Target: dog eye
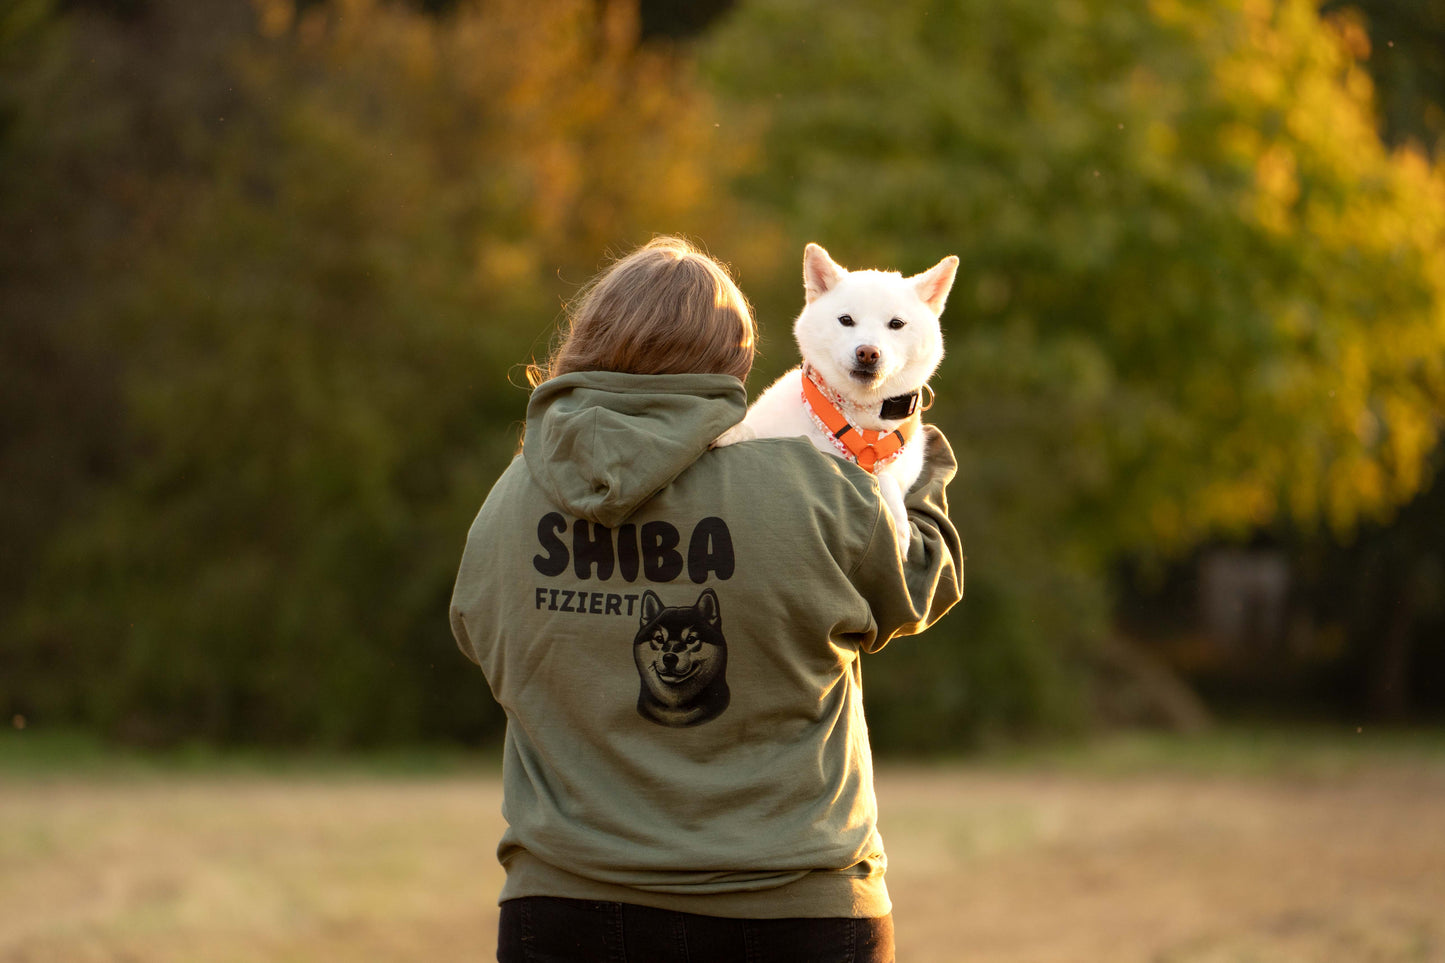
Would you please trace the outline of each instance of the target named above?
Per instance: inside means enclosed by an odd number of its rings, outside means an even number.
[[[854,325],[854,321],[851,315],[846,314],[839,316],[838,320],[841,325],[846,327],[850,327]]]
[[[892,318],[888,323],[889,328],[895,330],[901,329],[906,326],[906,322],[898,318]]]

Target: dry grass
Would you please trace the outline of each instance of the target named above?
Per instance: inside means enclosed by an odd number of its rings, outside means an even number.
[[[895,773],[879,787],[887,823],[901,961],[1010,963],[1380,963],[1445,960],[1445,773],[1373,768],[1331,778],[1273,779],[1156,775],[1113,778],[965,773]]]
[[[1350,759],[1348,765],[1261,771],[1235,765],[1177,768],[1004,764],[924,768],[883,767],[879,783],[902,963],[1376,963],[1445,961],[1445,765],[1437,755]],[[8,772],[0,783],[0,961],[401,961],[492,958],[499,877],[492,850],[500,828],[498,783],[487,775],[381,776],[373,774]]]

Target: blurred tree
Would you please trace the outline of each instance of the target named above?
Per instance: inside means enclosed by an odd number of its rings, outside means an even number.
[[[812,0],[744,3],[710,42],[706,69],[741,117],[764,133],[766,150],[742,189],[787,226],[795,250],[818,239],[844,264],[918,270],[950,251],[963,260],[945,320],[949,344],[933,415],[957,444],[962,462],[953,502],[970,550],[970,597],[961,612],[920,644],[874,663],[872,693],[929,681],[934,697],[900,704],[907,739],[949,741],[959,733],[1067,717],[1083,706],[1070,666],[1105,631],[1108,560],[1124,553],[1165,556],[1220,531],[1243,532],[1283,515],[1344,530],[1389,511],[1427,483],[1445,392],[1445,179],[1417,151],[1388,152],[1376,134],[1369,79],[1343,39],[1308,2],[1035,0],[1018,3],[828,5]],[[794,264],[780,264],[776,286],[753,285],[766,319],[773,305],[798,305]]]
[[[1396,722],[1418,719],[1445,704],[1440,615],[1445,605],[1440,532],[1445,513],[1445,486],[1435,480],[1391,518],[1365,524],[1359,532],[1304,529],[1288,523],[1271,525],[1256,535],[1288,554],[1294,570],[1293,638],[1272,655],[1276,665],[1267,669],[1246,657],[1243,665],[1224,666],[1200,680],[1232,698],[1252,702],[1251,711],[1262,711],[1267,704],[1293,701],[1355,721],[1366,718]],[[1445,6],[1413,0],[1333,0],[1321,8],[1351,54],[1367,68],[1374,82],[1376,117],[1385,142],[1427,150],[1438,159],[1445,144]],[[1154,591],[1161,591],[1158,578],[1135,580],[1134,590],[1154,582]],[[1338,638],[1341,644],[1320,647],[1315,638]],[[1441,448],[1436,442],[1436,469],[1426,474],[1438,475]]]
[[[1413,141],[1438,155],[1445,146],[1445,6],[1435,0],[1332,0],[1323,7],[1339,23],[1357,57],[1364,60],[1377,88],[1377,111],[1387,140],[1398,145]]]
[[[694,37],[702,33],[720,17],[736,5],[737,0],[640,0],[640,16],[643,37],[664,37],[672,39],[681,39]]]
[[[124,26],[126,40],[83,17],[57,22],[49,0],[19,0],[0,13],[0,238],[0,378],[0,544],[0,633],[7,641],[0,693],[7,704],[37,677],[62,687],[76,670],[58,652],[18,644],[11,620],[19,610],[50,539],[116,476],[122,452],[122,388],[114,341],[106,335],[138,267],[146,235],[168,206],[156,201],[167,173],[196,160],[189,137],[190,119],[224,113],[225,89],[181,81],[215,63],[217,32],[236,22],[221,15],[210,19],[208,31],[160,32]]]
[[[35,123],[33,153],[7,172],[7,198],[29,192],[37,251],[57,242],[45,219],[72,207],[118,226],[51,264],[45,295],[58,302],[70,277],[85,287],[83,336],[65,334],[65,364],[104,358],[110,463],[82,502],[62,497],[48,512],[45,542],[26,556],[25,602],[7,620],[6,710],[84,722],[136,739],[318,739],[340,743],[478,734],[499,719],[481,679],[456,652],[444,616],[467,523],[511,453],[526,397],[507,380],[529,353],[542,350],[560,296],[596,270],[600,250],[625,248],[659,230],[695,230],[707,213],[706,183],[729,159],[682,59],[638,47],[635,8],[576,0],[537,5],[519,0],[467,4],[443,20],[372,0],[337,0],[299,13],[283,0],[248,5],[155,0],[137,28],[73,14],[40,92],[20,100],[29,117],[72,102],[60,115],[88,144],[80,151],[51,124]],[[71,181],[43,163],[93,163],[105,165],[102,185]]]
[[[151,0],[61,0],[58,7],[63,11],[84,8],[104,13],[112,17],[123,20],[134,20],[146,14],[151,6]]]
[[[765,325],[760,380],[794,362],[785,319],[797,311],[800,248],[817,239],[845,264],[918,270],[953,252],[964,261],[945,321],[950,344],[934,413],[961,455],[953,506],[970,551],[969,600],[937,630],[870,663],[870,716],[878,745],[929,748],[1026,726],[1066,727],[1088,711],[1078,665],[1099,660],[1109,620],[1108,562],[1122,554],[1167,555],[1216,532],[1245,531],[1282,517],[1343,532],[1412,496],[1430,477],[1445,378],[1445,194],[1440,173],[1415,152],[1382,148],[1351,19],[1324,24],[1309,3],[1058,0],[825,6],[812,0],[740,3],[705,41],[708,74],[734,110],[715,117],[682,48],[642,45],[636,7],[585,0],[472,2],[432,17],[401,3],[139,0],[119,19],[98,3],[15,1],[0,14],[0,235],[25,240],[0,247],[0,603],[0,708],[146,738],[370,740],[481,733],[498,717],[446,633],[445,604],[465,525],[512,449],[503,426],[520,419],[526,394],[506,387],[506,373],[543,343],[559,297],[597,268],[597,255],[666,229],[701,234],[733,259]],[[729,197],[720,179],[750,157],[753,169]]]
[[[1431,490],[1404,506],[1388,525],[1366,524],[1350,540],[1300,538],[1292,548],[1300,563],[1300,602],[1316,632],[1335,630],[1345,643],[1338,655],[1326,663],[1322,672],[1333,706],[1353,721],[1363,717],[1391,723],[1441,721],[1445,706],[1445,494],[1438,480]]]
[[[1445,579],[1441,578],[1445,487],[1436,481],[1388,524],[1367,525],[1358,539],[1323,533],[1293,534],[1289,542],[1301,563],[1310,618],[1342,630],[1348,643],[1334,668],[1336,703],[1355,713],[1400,723],[1445,704],[1441,617],[1445,602]],[[1445,5],[1425,0],[1362,0],[1326,5],[1354,54],[1365,62],[1375,82],[1377,114],[1384,138],[1390,143],[1419,145],[1439,159],[1445,156]]]

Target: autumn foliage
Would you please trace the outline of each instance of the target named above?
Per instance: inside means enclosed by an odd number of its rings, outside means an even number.
[[[500,716],[448,636],[445,606],[468,520],[514,449],[526,397],[519,366],[545,351],[562,302],[607,258],[661,232],[691,234],[734,265],[759,310],[764,352],[750,391],[790,364],[802,244],[819,240],[846,266],[920,270],[951,253],[963,261],[944,320],[948,346],[932,412],[962,456],[951,504],[969,547],[969,599],[925,638],[870,666],[870,713],[880,746],[938,747],[1001,732],[1075,725],[1088,716],[1091,655],[1110,632],[1111,577],[1120,558],[1171,557],[1201,542],[1283,523],[1341,533],[1390,514],[1430,484],[1445,404],[1445,173],[1419,147],[1387,148],[1377,131],[1363,20],[1296,0],[1046,0],[829,4],[811,0],[743,1],[694,41],[643,41],[636,6],[614,0],[474,0],[437,13],[379,0],[149,0],[125,16],[22,0],[0,15],[0,537],[8,547],[0,569],[0,710],[131,738],[359,742],[483,737]]]

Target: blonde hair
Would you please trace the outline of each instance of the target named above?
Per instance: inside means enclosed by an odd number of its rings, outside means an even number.
[[[545,365],[529,364],[526,377],[533,388],[546,379],[577,371],[601,370],[642,374],[723,373],[744,379],[752,366],[757,334],[750,306],[724,267],[680,237],[660,236],[617,261],[588,283],[568,306],[565,330]]]

